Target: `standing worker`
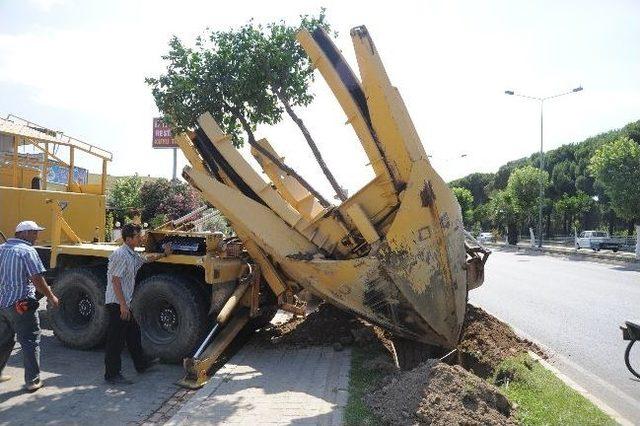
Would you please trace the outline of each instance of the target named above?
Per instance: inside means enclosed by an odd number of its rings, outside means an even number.
[[[0,382],[11,380],[10,376],[2,375],[3,370],[9,358],[15,343],[15,334],[22,348],[25,382],[27,391],[34,392],[43,386],[40,377],[40,328],[38,310],[39,304],[36,298],[36,289],[47,298],[48,303],[55,307],[59,304],[58,299],[53,293],[42,275],[46,270],[37,252],[33,246],[38,237],[38,232],[46,229],[31,221],[23,221],[17,225],[15,232],[15,238],[10,238],[4,244],[0,245],[0,320],[9,331],[8,335],[0,336]]]
[[[138,373],[145,373],[154,362],[145,355],[142,349],[141,342],[140,329],[131,312],[130,305],[134,290],[136,273],[144,263],[155,261],[172,253],[171,244],[163,245],[164,253],[147,255],[145,258],[135,251],[136,247],[140,246],[142,241],[141,226],[132,222],[123,226],[121,231],[123,242],[122,246],[115,250],[109,258],[107,274],[107,282],[105,298],[106,307],[109,317],[105,349],[105,380],[111,384],[131,384],[132,382],[121,374],[121,354],[125,341]]]

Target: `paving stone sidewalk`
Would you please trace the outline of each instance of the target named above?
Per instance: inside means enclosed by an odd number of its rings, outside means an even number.
[[[44,384],[43,388],[32,394],[26,393],[22,388],[24,384],[21,350],[17,344],[4,373],[14,376],[11,381],[0,383],[0,425],[32,425],[37,424],[84,425],[114,425],[139,424],[181,389],[174,383],[183,376],[182,366],[176,365],[161,365],[153,368],[157,371],[142,375],[136,374],[129,356],[125,350],[123,356],[123,371],[136,382],[132,385],[117,387],[107,385],[103,380],[104,362],[104,354],[102,350],[82,351],[65,348],[53,335],[52,331],[44,329],[41,344],[41,374]]]
[[[172,425],[223,424],[341,425],[343,420],[343,411],[348,399],[347,390],[351,358],[350,350],[336,351],[330,347],[310,347],[304,348],[282,347],[277,348],[265,347],[250,343],[243,348],[201,389],[179,410],[167,424]]]

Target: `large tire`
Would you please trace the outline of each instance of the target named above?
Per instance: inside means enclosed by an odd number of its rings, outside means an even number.
[[[413,341],[405,338],[394,336],[392,340],[394,351],[394,359],[397,367],[403,370],[409,370],[414,368],[428,359],[440,356],[444,353],[443,349],[439,347],[420,342]]]
[[[199,287],[198,283],[185,278],[168,274],[150,276],[141,282],[134,296],[132,306],[134,315],[140,326],[142,343],[145,352],[152,357],[158,357],[167,362],[182,362],[183,358],[191,356],[195,347],[200,343],[208,324],[207,309],[207,301],[204,293]]]
[[[103,343],[108,325],[108,314],[105,307],[106,274],[94,269],[84,268],[75,268],[62,272],[55,283],[54,290],[60,301],[60,308],[54,309],[48,304],[48,314],[51,327],[56,337],[66,346],[77,349],[91,349]]]

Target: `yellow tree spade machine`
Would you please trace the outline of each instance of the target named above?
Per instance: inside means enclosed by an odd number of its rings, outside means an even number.
[[[169,223],[148,233],[145,250],[154,253],[170,241],[176,254],[143,266],[138,275],[132,310],[140,324],[145,350],[168,361],[183,361],[186,372],[183,386],[202,387],[217,358],[242,329],[261,327],[271,320],[278,308],[300,313],[300,295],[303,290],[380,326],[392,333],[398,365],[405,368],[415,364],[436,348],[456,347],[464,321],[468,291],[482,284],[488,252],[465,237],[460,208],[451,190],[433,169],[397,89],[391,85],[376,48],[365,26],[350,31],[360,73],[357,77],[323,29],[299,32],[298,39],[334,94],[365,151],[376,177],[337,207],[315,197],[295,177],[285,171],[280,158],[265,138],[251,150],[269,180],[265,180],[240,154],[209,113],[200,116],[194,132],[175,136],[189,163],[182,176],[228,219],[236,234],[230,237],[217,233],[193,231],[191,215]],[[61,300],[61,308],[50,311],[50,322],[56,336],[70,347],[85,349],[99,345],[104,338],[107,317],[103,306],[107,258],[118,245],[101,242],[88,242],[87,232],[75,233],[74,202],[62,193],[41,195],[39,210],[49,208],[51,239],[38,249],[50,268],[50,277]],[[67,191],[75,188],[71,178]]]
[[[200,116],[194,136],[178,136],[178,143],[191,164],[183,170],[183,177],[228,219],[271,290],[282,302],[301,288],[333,304],[383,327],[393,333],[398,364],[409,366],[430,347],[451,348],[457,346],[465,315],[468,291],[482,284],[484,267],[489,251],[466,243],[460,208],[452,192],[432,167],[397,89],[391,85],[377,50],[366,28],[361,26],[352,29],[351,36],[357,58],[360,78],[356,76],[331,40],[322,29],[297,34],[299,41],[332,90],[359,139],[375,173],[375,178],[340,205],[325,207],[294,178],[272,161],[277,155],[266,139],[262,139],[252,152],[271,182],[266,182],[240,155],[209,113]],[[196,382],[208,353],[200,352],[185,364]]]

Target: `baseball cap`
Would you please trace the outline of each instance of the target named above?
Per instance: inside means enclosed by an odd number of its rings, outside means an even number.
[[[16,227],[16,228],[15,232],[30,231],[41,231],[45,229],[44,227],[39,226],[36,222],[32,221],[21,221]]]

